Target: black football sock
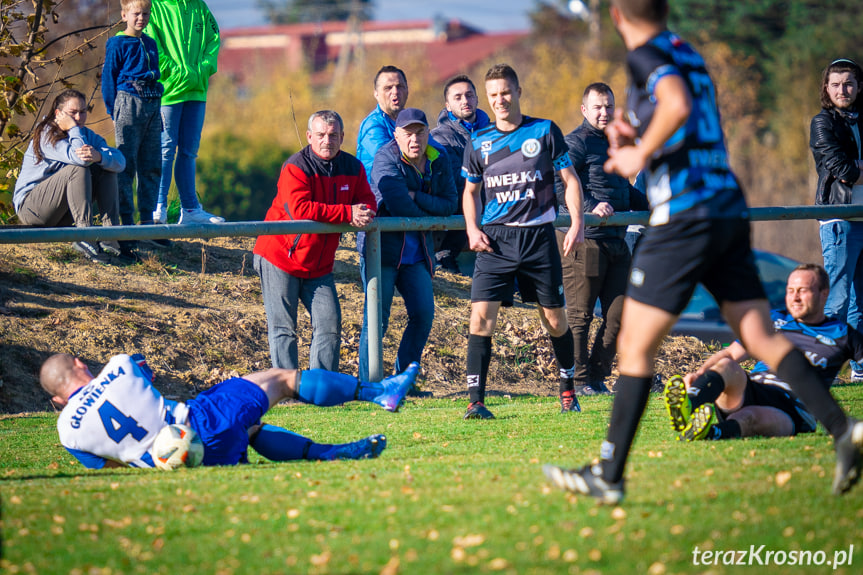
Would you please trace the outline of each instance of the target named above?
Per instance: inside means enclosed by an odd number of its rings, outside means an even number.
[[[730,439],[742,437],[742,430],[738,421],[729,419],[712,425],[707,435],[706,439],[711,440]]]
[[[470,334],[468,341],[466,367],[467,381],[470,403],[480,402],[484,401],[487,377],[491,356],[491,347],[492,349],[491,337],[482,336]]]
[[[606,482],[615,483],[621,480],[628,455],[636,434],[639,422],[649,399],[652,377],[638,377],[621,375],[615,386],[615,393],[607,438],[602,444],[601,457],[603,472],[603,478]]]
[[[556,359],[558,363],[560,378],[559,392],[574,390],[574,339],[571,329],[568,328],[566,332],[562,336],[558,337],[549,336]]]
[[[709,403],[714,403],[724,390],[725,386],[724,380],[720,374],[712,370],[709,370],[697,378],[687,390],[691,405],[693,410],[701,405]]]
[[[780,362],[775,371],[779,379],[789,384],[793,393],[802,401],[805,406],[822,424],[835,439],[844,434],[848,427],[848,418],[822,382],[816,370],[799,350],[793,348]]]

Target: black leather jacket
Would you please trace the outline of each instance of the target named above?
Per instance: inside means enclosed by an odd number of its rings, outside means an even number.
[[[815,160],[818,177],[815,199],[815,205],[849,204],[852,200],[852,187],[860,176],[860,171],[856,162],[860,157],[854,135],[849,121],[835,110],[823,110],[811,120],[810,133],[810,146]]]

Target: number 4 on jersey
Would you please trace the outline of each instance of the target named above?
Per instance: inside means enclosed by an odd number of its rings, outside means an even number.
[[[120,443],[126,436],[131,434],[135,440],[140,441],[148,434],[147,430],[137,424],[139,423],[133,417],[125,415],[115,406],[106,400],[98,409],[99,414],[107,435],[116,443]]]

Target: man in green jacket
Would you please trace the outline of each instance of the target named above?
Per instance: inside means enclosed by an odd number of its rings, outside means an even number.
[[[150,22],[145,32],[156,41],[159,53],[160,80],[164,87],[161,109],[163,124],[161,145],[162,149],[162,172],[156,210],[153,215],[154,223],[167,223],[167,197],[174,174],[182,208],[179,220],[179,224],[224,223],[224,218],[205,212],[198,200],[195,187],[195,166],[205,114],[209,77],[217,71],[217,58],[220,45],[220,34],[217,22],[203,0],[153,0]]]

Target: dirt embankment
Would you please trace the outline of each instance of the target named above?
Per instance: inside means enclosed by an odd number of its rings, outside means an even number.
[[[38,386],[38,367],[51,353],[66,352],[82,357],[95,372],[112,354],[142,352],[156,372],[156,386],[169,397],[185,398],[227,377],[270,367],[266,328],[259,281],[251,265],[253,239],[227,238],[212,240],[179,240],[168,251],[142,251],[143,263],[123,267],[94,264],[72,251],[68,244],[0,245],[0,414],[52,409],[47,396]],[[556,370],[548,338],[542,333],[535,308],[518,305],[502,311],[494,341],[494,354],[488,382],[491,393],[557,395]],[[464,368],[469,312],[469,278],[443,272],[435,276],[436,320],[423,357],[423,388],[438,397],[465,397]],[[341,371],[356,373],[363,300],[353,234],[346,234],[337,255],[335,273],[343,317]],[[657,369],[666,376],[694,367],[708,350],[693,338],[670,338],[662,348]],[[394,300],[389,332],[384,342],[385,370],[391,370],[399,337],[407,320],[399,297]],[[303,309],[300,316],[301,364],[307,365],[310,330],[308,316]]]

